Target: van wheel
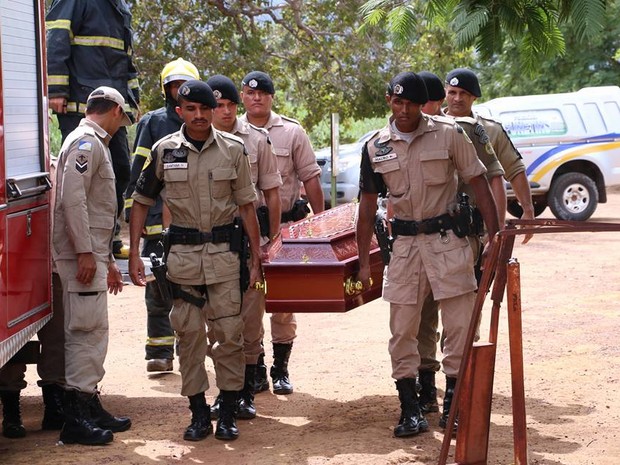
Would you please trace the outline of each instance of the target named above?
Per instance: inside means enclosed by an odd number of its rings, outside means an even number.
[[[573,172],[560,175],[552,184],[548,194],[548,203],[551,210],[555,217],[562,220],[580,221],[584,221],[591,217],[597,207],[598,201],[598,192],[595,182],[585,174]]]
[[[523,210],[517,200],[508,200],[507,207],[507,212],[516,218],[522,218]],[[532,199],[534,209],[534,216],[537,217],[543,213],[547,207],[547,201],[543,198],[536,197]]]

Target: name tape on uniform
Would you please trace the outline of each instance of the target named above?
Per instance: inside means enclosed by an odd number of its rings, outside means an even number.
[[[163,168],[164,170],[171,169],[187,169],[188,167],[188,163],[186,162],[177,162],[173,163],[165,163],[163,164]]]
[[[393,153],[392,154],[388,154],[380,156],[376,156],[371,160],[374,162],[380,162],[389,160],[397,158],[397,154]]]

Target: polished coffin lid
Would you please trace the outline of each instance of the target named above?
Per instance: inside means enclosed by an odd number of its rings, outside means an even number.
[[[263,264],[266,283],[266,312],[345,312],[377,298],[381,296],[383,265],[377,243],[373,235],[371,247],[371,273],[373,284],[368,290],[356,291],[347,286],[347,280],[352,281],[358,270],[358,252],[355,237],[355,226],[358,204],[348,203],[334,208],[282,228],[282,242],[271,249],[269,261]]]

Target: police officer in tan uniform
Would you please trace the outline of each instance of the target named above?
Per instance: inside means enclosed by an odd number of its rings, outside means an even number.
[[[131,120],[123,110],[125,102],[118,90],[103,86],[94,90],[88,97],[85,120],[64,140],[58,160],[53,235],[53,257],[62,283],[65,318],[65,423],[59,438],[63,443],[104,444],[113,441],[113,433],[127,430],[131,425],[130,418],[116,418],[102,408],[97,388],[105,373],[103,366],[108,344],[107,290],[115,294],[122,290],[122,277],[112,255],[112,247],[117,209],[115,198],[115,178],[108,146],[109,141],[120,127],[131,125]]]
[[[443,327],[446,333],[443,368],[447,378],[456,380],[460,365],[473,308],[476,285],[473,269],[473,254],[467,238],[455,235],[453,217],[448,213],[457,200],[457,174],[474,188],[480,210],[490,235],[498,231],[498,218],[490,188],[484,175],[486,170],[477,157],[471,142],[460,126],[450,119],[423,115],[420,108],[428,99],[426,88],[422,79],[416,73],[404,72],[394,77],[388,85],[386,99],[392,113],[387,126],[374,135],[363,148],[360,181],[361,196],[357,226],[357,239],[360,269],[357,278],[368,286],[370,274],[369,255],[378,194],[390,191],[389,203],[393,212],[392,233],[395,238],[391,260],[384,277],[383,297],[390,303],[390,331],[389,350],[392,362],[392,376],[395,380],[401,405],[400,421],[393,431],[396,437],[412,436],[428,429],[428,424],[420,410],[416,390],[415,381],[420,361],[416,340],[423,303],[430,291],[440,303]]]
[[[213,89],[217,102],[214,112],[213,126],[217,129],[237,136],[243,140],[250,163],[252,180],[256,188],[259,201],[255,202],[259,222],[263,252],[272,245],[271,238],[279,233],[281,212],[281,202],[279,192],[282,182],[272,145],[266,130],[252,125],[246,121],[242,121],[237,118],[237,109],[240,99],[238,90],[231,79],[222,75],[214,75],[207,80],[207,84]],[[264,330],[262,321],[265,313],[265,294],[263,289],[250,288],[244,293],[242,301],[242,316],[244,323],[245,382],[239,404],[238,419],[253,419],[256,415],[253,395],[255,391],[256,367],[259,356],[263,353],[262,344]],[[219,401],[222,396],[218,397],[211,409],[212,416],[219,416]]]
[[[438,412],[437,391],[435,385],[435,374],[440,368],[440,363],[437,359],[438,325],[438,314],[439,306],[431,292],[424,302],[418,334],[418,348],[421,359],[418,376],[418,381],[420,385],[419,397],[421,413]],[[505,191],[503,179],[504,172],[496,157],[492,146],[483,126],[474,119],[469,117],[454,118],[468,135],[473,144],[477,154],[487,170],[486,177],[490,185],[497,205],[505,204]],[[419,75],[425,83],[428,93],[429,100],[422,108],[422,112],[431,115],[444,115],[441,108],[445,98],[444,83],[436,74],[423,70]],[[481,231],[475,231],[469,239],[477,266],[481,260],[482,246],[480,235]],[[470,186],[464,185],[458,189],[468,194],[471,206],[475,206],[475,198]],[[440,426],[445,427],[448,417],[444,414],[440,420]],[[478,265],[475,270],[477,281],[480,276],[480,270]]]
[[[490,118],[474,113],[472,107],[476,99],[482,95],[478,79],[474,72],[466,68],[457,68],[447,74],[445,82],[447,108],[446,114],[455,117],[473,117],[485,128],[497,157],[505,172],[505,178],[510,182],[519,203],[523,210],[522,219],[534,219],[534,211],[529,183],[526,172],[526,168],[518,151],[512,143],[501,123]],[[506,208],[505,204],[499,207],[500,224],[504,224]],[[531,239],[532,235],[525,235],[522,244],[526,243]]]
[[[172,215],[168,236],[170,249],[167,255],[168,279],[172,283],[173,307],[170,315],[171,325],[178,335],[180,371],[182,376],[181,394],[189,397],[192,420],[184,434],[184,439],[194,441],[202,439],[212,432],[210,409],[206,402],[205,393],[209,386],[205,363],[207,349],[206,324],[212,329],[216,342],[212,351],[215,367],[217,385],[222,395],[215,437],[224,440],[235,440],[239,434],[236,424],[236,411],[239,393],[243,389],[245,360],[243,346],[241,308],[240,265],[238,236],[241,227],[234,217],[239,213],[249,240],[251,252],[250,283],[259,286],[263,283],[259,252],[259,232],[254,206],[256,195],[251,179],[250,166],[242,141],[236,137],[212,128],[213,110],[217,105],[212,89],[202,81],[188,80],[179,88],[177,112],[184,122],[180,130],[162,139],[154,146],[138,181],[133,195],[134,201],[130,218],[130,275],[134,284],[145,285],[144,266],[139,256],[139,240],[148,210],[165,187],[164,200]]]
[[[239,120],[267,130],[276,155],[283,184],[280,190],[282,217],[283,224],[303,219],[306,215],[307,208],[300,199],[302,183],[314,215],[324,210],[324,198],[320,183],[320,170],[309,139],[301,125],[296,121],[273,112],[272,107],[275,90],[273,82],[269,75],[260,71],[252,71],[243,78],[241,98],[247,112]],[[293,313],[272,313],[271,318],[271,331],[274,359],[270,372],[273,384],[273,392],[277,394],[289,394],[293,392],[293,386],[289,378],[288,363],[296,333],[296,321]],[[267,390],[269,386],[266,376],[266,369],[262,354],[257,363],[257,392]]]

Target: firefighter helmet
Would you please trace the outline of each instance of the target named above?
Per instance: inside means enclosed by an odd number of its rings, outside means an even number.
[[[198,69],[192,63],[181,58],[176,59],[165,65],[160,76],[161,90],[165,99],[166,95],[165,86],[172,81],[179,80],[186,81],[192,79],[200,79]]]

